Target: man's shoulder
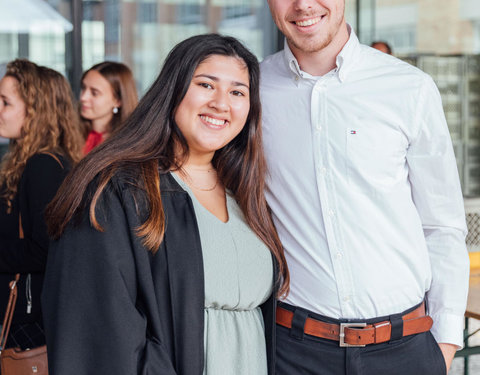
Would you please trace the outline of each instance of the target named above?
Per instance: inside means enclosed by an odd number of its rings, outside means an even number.
[[[362,66],[367,67],[373,71],[381,72],[387,75],[391,74],[400,75],[404,75],[414,77],[422,80],[430,78],[427,74],[418,68],[396,57],[377,50],[366,45],[360,44],[360,49],[363,62]]]
[[[281,76],[287,76],[287,71],[285,62],[284,51],[283,50],[266,57],[260,64],[260,68],[262,76],[262,81],[264,82],[270,78],[274,76],[276,77]]]
[[[267,92],[273,90],[275,92],[291,85],[292,73],[288,67],[285,58],[284,52],[283,50],[266,57],[260,64],[260,71],[261,75],[260,80],[260,84],[263,96]]]
[[[283,61],[284,57],[284,50],[281,50],[277,52],[264,58],[264,59],[260,64],[261,67],[263,68],[270,65],[277,65],[280,63],[279,62]]]

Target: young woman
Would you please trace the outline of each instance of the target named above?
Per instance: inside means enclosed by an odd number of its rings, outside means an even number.
[[[14,274],[21,273],[17,304],[7,346],[13,347],[31,348],[45,344],[40,304],[40,298],[49,242],[44,217],[44,210],[55,194],[73,162],[79,161],[81,154],[80,149],[81,137],[78,118],[72,99],[71,89],[68,83],[60,73],[25,60],[15,60],[7,65],[6,75],[0,80],[0,136],[10,139],[9,148],[0,165],[0,314],[4,314],[9,294],[9,281],[13,280]]]
[[[76,374],[177,374],[190,375],[213,374],[260,375],[273,373],[273,336],[275,297],[287,292],[289,279],[282,248],[264,198],[265,165],[261,140],[258,62],[254,56],[233,38],[210,34],[190,38],[177,45],[167,58],[160,75],[122,128],[84,159],[67,179],[49,208],[49,226],[51,234],[58,239],[51,245],[43,303],[49,318],[46,328],[50,374],[64,374],[74,369]]]
[[[121,63],[106,61],[93,66],[83,74],[81,81],[80,108],[80,114],[85,126],[84,134],[85,138],[83,153],[86,154],[99,144],[124,122],[128,116],[133,110],[137,104],[138,100],[134,79],[131,70],[125,65]]]

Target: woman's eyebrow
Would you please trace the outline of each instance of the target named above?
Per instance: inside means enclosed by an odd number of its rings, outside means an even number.
[[[220,80],[219,79],[218,77],[206,74],[199,74],[194,77],[194,78],[203,77],[211,79],[211,80],[216,82]],[[230,83],[235,86],[243,86],[247,88],[249,88],[250,87],[246,84],[241,82],[233,81]]]

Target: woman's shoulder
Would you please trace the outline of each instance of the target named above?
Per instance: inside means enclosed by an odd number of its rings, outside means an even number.
[[[107,200],[114,196],[122,202],[122,205],[126,205],[132,204],[137,207],[143,207],[147,201],[147,196],[140,168],[122,168],[116,170],[106,184],[102,192],[103,198]],[[103,179],[101,175],[97,175],[90,185],[86,195],[93,197],[98,188],[101,184]]]
[[[27,160],[25,168],[31,169],[44,168],[54,168],[58,169],[59,168],[63,170],[70,169],[70,162],[62,155],[58,153],[50,152],[40,152],[42,153],[37,153],[32,156]]]
[[[140,167],[127,167],[115,171],[110,182],[111,187],[121,191],[127,190],[132,191],[140,190],[141,191],[145,191],[143,180]],[[165,172],[159,171],[160,189],[162,194],[181,193],[185,193],[184,189],[177,182],[170,172]]]
[[[21,183],[25,183],[44,186],[57,186],[66,176],[70,169],[70,163],[63,157],[61,155],[41,153],[37,153],[32,156],[26,161],[24,169],[22,173]]]
[[[172,175],[172,172],[159,172],[160,182],[160,189],[162,194],[182,193],[186,193],[186,192],[179,184]]]
[[[114,196],[121,201],[123,205],[130,203],[137,207],[148,208],[148,194],[141,171],[139,166],[125,167],[115,170],[115,171],[102,190],[102,199],[98,202],[107,201]],[[167,195],[174,195],[178,193],[186,193],[169,172],[159,172],[160,186],[161,195],[164,197]],[[86,202],[90,202],[101,184],[103,179],[101,175],[97,175],[88,186],[85,194]]]
[[[89,217],[92,203],[95,202],[95,215],[102,225],[113,212],[116,216],[122,210],[126,212],[132,210],[137,211],[141,208],[142,212],[145,208],[143,203],[145,195],[140,187],[132,177],[122,171],[117,171],[105,182],[104,177],[100,174],[93,178],[87,186],[83,195],[82,201],[79,206],[75,215],[79,215],[79,217]],[[99,192],[101,188],[100,194],[96,197]]]
[[[114,172],[106,187],[108,191],[112,191],[121,192],[127,191],[135,193],[144,190],[142,180],[141,172],[141,168],[129,167],[124,167],[116,170]],[[97,176],[97,180],[99,180],[101,176]]]

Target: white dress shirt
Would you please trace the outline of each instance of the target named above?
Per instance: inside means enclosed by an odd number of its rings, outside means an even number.
[[[261,64],[261,93],[263,109],[264,144],[269,168],[267,199],[284,246],[291,275],[291,292],[285,302],[334,318],[373,318],[401,312],[421,302],[426,295],[430,314],[434,320],[432,331],[437,341],[463,346],[462,329],[468,289],[469,263],[465,242],[466,228],[462,197],[454,154],[438,90],[430,77],[416,68],[393,57],[360,44],[352,30],[349,39],[336,60],[336,69],[321,77],[314,77],[302,71],[286,42],[284,50],[269,57]]]

